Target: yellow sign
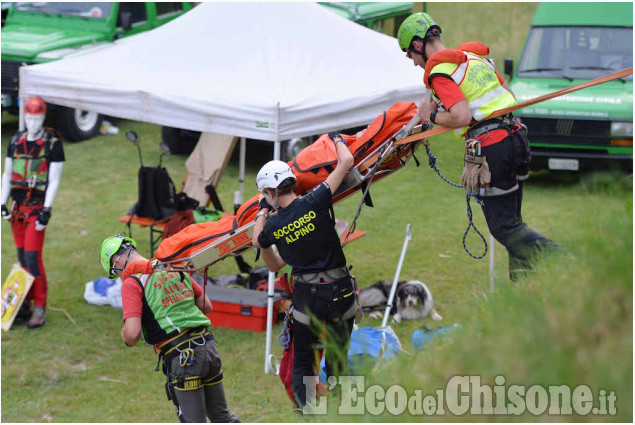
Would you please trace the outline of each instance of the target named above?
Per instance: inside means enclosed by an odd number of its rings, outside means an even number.
[[[2,286],[1,307],[1,330],[9,330],[33,283],[34,277],[26,270],[16,263],[12,268],[8,277]]]

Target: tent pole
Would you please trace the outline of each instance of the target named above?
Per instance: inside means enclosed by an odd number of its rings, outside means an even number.
[[[245,169],[246,147],[246,139],[242,136],[240,140],[239,157],[239,191],[236,191],[234,195],[234,212],[242,205],[244,197],[244,191]]]
[[[266,348],[265,363],[265,375],[270,371],[275,374],[278,374],[274,370],[270,360],[271,350],[272,327],[273,311],[273,304],[275,284],[275,273],[270,271],[268,277],[268,291],[267,314]],[[279,120],[280,114],[279,102],[276,107],[275,131],[274,148],[274,160],[279,160],[280,158]]]
[[[25,111],[24,107],[25,103],[25,99],[23,97],[19,97],[19,131],[23,131],[26,129],[25,122]]]
[[[490,252],[489,265],[490,289],[489,287],[490,292],[494,292],[494,242],[495,242],[494,238],[492,234],[490,234],[489,240]]]
[[[246,141],[245,137],[240,138],[240,143],[239,176],[240,182],[241,202],[244,198],[244,189],[245,171],[246,149]]]

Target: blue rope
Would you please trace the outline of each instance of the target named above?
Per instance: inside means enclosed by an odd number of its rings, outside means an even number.
[[[481,206],[483,203],[478,197],[478,195],[466,194],[467,214],[469,223],[463,236],[462,241],[464,249],[469,256],[475,259],[481,259],[485,257],[488,250],[488,246],[486,240],[473,223],[473,216],[469,198],[473,197]],[[469,232],[470,228],[473,228],[474,230],[482,240],[484,245],[484,251],[482,255],[478,256],[473,255],[467,247],[466,242],[466,238]],[[443,180],[452,186],[459,188],[463,188],[463,186],[455,183],[443,176],[436,164],[437,157],[431,152],[428,143],[424,143],[429,159],[429,165],[439,176]]]
[[[278,338],[278,343],[283,346],[285,350],[289,349],[291,341],[291,336],[290,331],[291,327],[289,311],[285,312],[284,325],[282,330]]]

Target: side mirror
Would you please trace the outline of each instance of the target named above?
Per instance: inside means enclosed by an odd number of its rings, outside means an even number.
[[[120,20],[121,26],[125,31],[129,31],[132,27],[131,20],[132,16],[132,12],[121,12],[120,15]]]
[[[504,61],[504,73],[508,75],[509,77],[510,82],[513,76],[513,59],[509,58],[505,58]]]
[[[138,136],[135,131],[129,130],[127,131],[126,132],[126,136],[129,141],[136,145],[138,140]]]

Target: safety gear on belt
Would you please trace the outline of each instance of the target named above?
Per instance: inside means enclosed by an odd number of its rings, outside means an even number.
[[[333,281],[339,279],[343,278],[349,275],[349,270],[345,267],[336,268],[314,273],[306,273],[294,275],[294,279],[299,282],[313,284],[325,283]]]
[[[101,245],[100,256],[101,265],[108,274],[111,279],[113,279],[117,277],[112,268],[111,258],[120,249],[122,245],[129,245],[136,249],[137,243],[131,238],[127,237],[124,235],[117,235],[105,239]]]
[[[184,347],[185,344],[192,340],[197,340],[199,344],[214,339],[212,333],[204,326],[193,328],[189,328],[179,335],[165,342],[161,346],[157,366],[154,370],[159,371],[158,366],[163,358],[171,354],[173,356],[180,355],[180,349]],[[166,358],[165,364],[170,361]]]
[[[474,125],[466,132],[466,139],[477,139],[481,136],[493,130],[502,129],[507,130],[509,134],[513,133],[518,127],[520,124],[524,129],[526,127],[519,123],[511,113],[500,117],[492,118]],[[481,147],[483,143],[488,139],[481,140]]]
[[[265,189],[277,189],[280,185],[283,182],[287,179],[291,179],[296,180],[296,178],[288,164],[282,161],[277,160],[273,160],[266,163],[259,171],[256,180],[258,189],[261,193]]]
[[[399,28],[397,37],[399,45],[402,51],[406,52],[410,49],[416,53],[422,55],[427,60],[425,56],[425,45],[429,37],[441,35],[441,29],[433,19],[431,16],[426,13],[420,12],[419,13],[415,13],[406,18]],[[415,36],[423,40],[424,44],[423,51],[417,51],[411,48],[411,44]]]
[[[293,308],[290,313],[294,320],[307,326],[311,326],[311,317],[307,314],[297,309]],[[352,305],[341,317],[342,320],[347,320],[351,318],[359,315],[360,307],[356,296]]]
[[[480,191],[480,188],[485,188],[486,192],[489,188],[489,185],[491,181],[491,173],[487,162],[485,156],[480,156],[465,154],[464,158],[465,162],[464,170],[461,178],[462,184],[468,194],[473,194],[478,195]]]
[[[35,96],[28,99],[25,103],[25,113],[30,114],[42,114],[46,113],[46,105],[44,101],[40,98]]]
[[[9,220],[11,217],[11,215],[5,204],[2,204],[0,207],[1,213],[1,217],[6,220]]]

